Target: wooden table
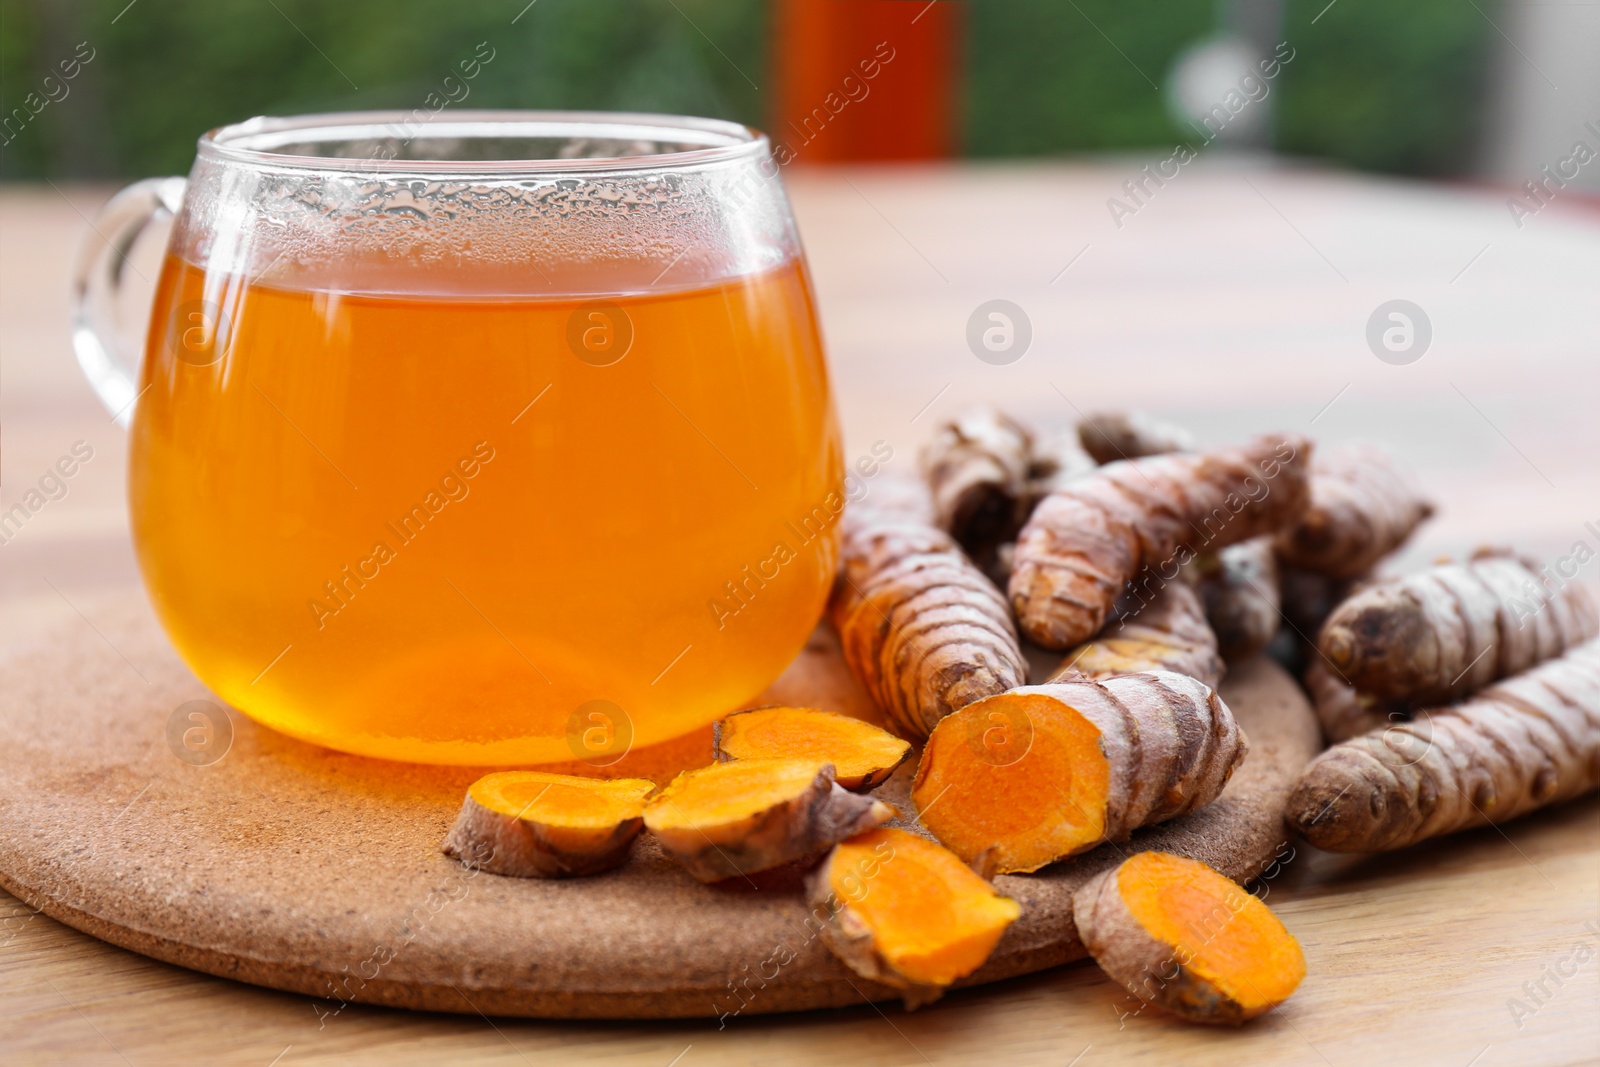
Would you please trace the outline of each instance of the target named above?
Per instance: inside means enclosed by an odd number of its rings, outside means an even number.
[[[1079,409],[1139,405],[1187,423],[1206,441],[1277,427],[1384,441],[1419,469],[1443,510],[1404,556],[1411,563],[1485,542],[1512,543],[1549,561],[1581,540],[1600,549],[1600,216],[1560,201],[1517,229],[1500,194],[1205,159],[1187,168],[1116,226],[1106,204],[1143,161],[794,173],[788,178],[814,271],[851,456],[883,439],[905,467],[936,420],[969,400],[999,400],[1029,419],[1071,421]],[[179,970],[97,942],[0,896],[0,1063],[29,1063],[594,1062],[649,1065],[870,1063],[1187,1064],[1471,1065],[1595,1064],[1600,1050],[1600,798],[1514,823],[1372,860],[1301,851],[1269,885],[1270,902],[1304,944],[1311,973],[1291,1003],[1241,1032],[1211,1032],[1130,1010],[1128,997],[1087,964],[963,993],[915,1014],[878,1008],[716,1022],[577,1024],[410,1014],[353,1006],[321,1025],[309,1000]],[[0,552],[0,643],[81,613],[87,635],[97,599],[136,582],[123,507],[124,441],[78,376],[67,342],[65,296],[69,256],[106,189],[46,187],[0,191],[0,417],[4,417],[3,502],[8,507],[77,439],[91,443],[95,457]],[[973,309],[996,297],[1022,306],[1034,330],[1028,353],[1005,367],[978,361],[964,339]],[[1422,306],[1434,329],[1427,355],[1405,367],[1379,361],[1364,338],[1373,309],[1396,297]],[[1575,975],[1557,985],[1546,972],[1585,941],[1591,949]]]

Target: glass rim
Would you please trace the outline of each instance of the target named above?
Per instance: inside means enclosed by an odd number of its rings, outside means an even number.
[[[731,121],[676,115],[632,112],[462,109],[447,116],[419,121],[415,111],[355,111],[280,117],[260,116],[207,131],[199,140],[199,158],[246,165],[369,174],[430,174],[468,176],[476,174],[546,176],[585,172],[685,169],[734,160],[763,158],[769,149],[767,136],[757,129]],[[574,158],[438,159],[363,158],[278,151],[286,145],[360,139],[379,140],[396,136],[394,127],[422,126],[406,141],[474,137],[612,138],[693,144],[692,148],[635,155]]]

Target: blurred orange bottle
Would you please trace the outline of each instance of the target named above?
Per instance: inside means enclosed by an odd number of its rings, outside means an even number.
[[[803,163],[940,159],[954,152],[961,6],[952,2],[919,3],[902,0],[775,0],[773,11],[773,66],[777,76],[776,107],[769,127],[779,163]]]

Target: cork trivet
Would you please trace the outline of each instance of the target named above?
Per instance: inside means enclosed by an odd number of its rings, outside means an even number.
[[[626,866],[597,877],[557,882],[473,874],[440,853],[439,846],[477,769],[414,767],[340,754],[280,736],[235,713],[233,746],[219,762],[197,767],[176,759],[166,740],[168,717],[180,704],[209,696],[168,647],[141,596],[91,609],[94,629],[78,620],[0,658],[0,886],[60,921],[135,952],[221,976],[309,995],[319,1015],[355,1001],[443,1011],[567,1018],[719,1016],[840,1006],[899,996],[849,973],[812,934],[797,877],[780,873],[710,888],[694,881],[644,838]],[[1250,736],[1251,753],[1220,800],[1202,811],[1030,876],[1000,876],[997,887],[1023,904],[1023,914],[970,985],[1066,963],[1084,955],[1071,919],[1071,893],[1130,848],[1161,848],[1202,859],[1240,881],[1263,873],[1283,846],[1281,807],[1294,776],[1318,748],[1316,721],[1292,679],[1264,659],[1235,667],[1222,692]],[[823,630],[761,702],[811,703],[871,714]],[[633,754],[612,770],[664,777],[677,767],[710,759],[699,738]],[[907,809],[910,764],[879,792]]]

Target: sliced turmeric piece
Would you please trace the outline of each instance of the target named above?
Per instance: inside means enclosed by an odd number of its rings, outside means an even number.
[[[892,828],[878,828],[858,835],[836,846],[808,883],[814,915],[827,914],[821,933],[824,943],[843,962],[862,977],[902,990],[908,1009],[936,1000],[952,982],[975,971],[987,960],[1006,928],[1020,916],[1020,905],[1003,896],[950,851],[914,833]]]
[[[1310,470],[1310,503],[1298,522],[1278,535],[1277,552],[1286,562],[1337,578],[1352,579],[1365,575],[1380,559],[1405,543],[1418,526],[1435,512],[1431,504],[1387,451],[1369,444],[1345,444],[1319,450]]]
[[[1150,672],[1093,681],[1059,682],[1018,689],[979,701],[946,718],[935,728],[922,754],[911,794],[923,826],[969,863],[992,847],[995,871],[1027,872],[1108,841],[1125,841],[1134,829],[1184,814],[1214,801],[1247,751],[1247,743],[1228,708],[1210,688],[1192,678],[1168,672]]]
[[[868,792],[887,779],[910,754],[911,744],[859,719],[814,708],[770,707],[736,713],[717,722],[714,728],[714,751],[718,761],[758,758],[786,758],[819,760],[835,767],[835,783],[852,792]]]
[[[1287,801],[1286,822],[1318,848],[1341,852],[1370,852],[1401,848],[1429,838],[1487,824],[1498,824],[1600,788],[1600,643],[1598,639],[1498,684],[1457,705],[1419,712],[1415,722],[1397,724],[1333,745],[1309,764]]]
[[[848,513],[858,521],[867,515],[875,520],[912,523],[928,526],[935,525],[935,514],[932,493],[925,480],[919,475],[911,472],[885,469],[870,481],[865,482],[863,492],[848,504]]]
[[[643,820],[663,850],[704,883],[750,874],[810,857],[839,841],[880,824],[899,814],[891,805],[849,792],[835,784],[833,766],[814,759],[740,759],[683,773],[652,799],[644,810]]]
[[[1104,678],[1144,671],[1165,670],[1187,675],[1213,688],[1220,682],[1224,668],[1215,634],[1208,623],[1199,596],[1189,585],[1179,582],[1167,582],[1158,589],[1151,600],[1123,620],[1109,625],[1101,635],[1067,653],[1049,681],[1083,678]]]
[[[504,875],[551,878],[594,874],[623,864],[642,826],[646,798],[656,789],[651,781],[640,779],[596,779],[534,771],[511,771],[485,775],[470,786],[456,822],[442,846],[444,852],[473,867]]]
[[[1077,479],[1042,500],[1018,535],[1008,595],[1022,630],[1037,644],[1049,649],[1068,649],[1099,632],[1125,584],[1146,568],[1173,573],[1201,551],[1212,551],[1281,529],[1298,518],[1307,501],[1306,470],[1312,442],[1296,434],[1259,438],[1245,445],[1192,454],[1174,453],[1111,463]]]
[[[847,664],[899,734],[912,739],[924,738],[940,718],[974,700],[1012,688],[1026,680],[1026,666],[1003,594],[965,555],[949,535],[931,526],[898,518],[889,512],[851,507],[844,513],[841,570],[828,607]]]
[[[1600,611],[1588,586],[1574,581],[1553,590],[1538,569],[1502,551],[1484,550],[1464,564],[1441,564],[1409,576],[1364,587],[1338,606],[1327,619],[1318,638],[1318,648],[1336,670],[1362,692],[1384,699],[1407,699],[1421,703],[1444,703],[1462,698],[1501,678],[1513,676],[1595,637],[1600,630]]]
[[[1305,976],[1305,960],[1299,943],[1262,901],[1202,862],[1162,852],[1141,852],[1086,882],[1074,895],[1074,918],[1083,943],[1103,970],[1132,994],[1194,1022],[1237,1025],[1272,1009],[1291,995]]]

